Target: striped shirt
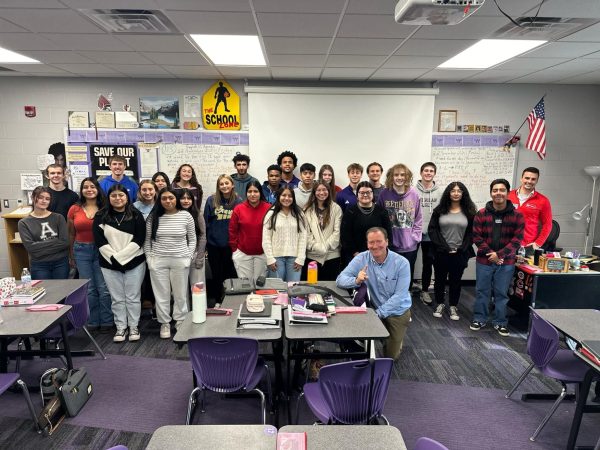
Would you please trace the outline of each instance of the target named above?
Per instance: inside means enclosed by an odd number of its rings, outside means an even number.
[[[146,224],[146,238],[144,246],[144,250],[147,256],[159,256],[191,258],[196,248],[196,236],[193,218],[189,212],[182,210],[172,214],[163,214],[159,219],[155,240],[151,240],[152,225],[155,215],[151,214],[148,218]]]

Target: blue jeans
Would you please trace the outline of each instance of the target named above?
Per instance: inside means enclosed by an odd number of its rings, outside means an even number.
[[[80,278],[85,279],[89,279],[88,288],[88,296],[89,312],[88,325],[95,326],[109,326],[113,324],[113,314],[111,310],[111,297],[100,268],[98,247],[92,243],[87,243],[75,242],[73,246],[74,257]]]
[[[31,261],[31,275],[33,280],[69,279],[69,262],[67,257],[64,257],[54,261],[37,262],[39,261]]]
[[[267,276],[271,278],[279,278],[285,281],[300,281],[301,277],[301,269],[297,271],[294,270],[294,262],[297,257],[289,256],[283,257],[276,257],[276,263],[277,267],[276,271],[272,271],[269,269],[267,269]]]
[[[494,296],[495,306],[495,315],[493,321],[493,325],[507,326],[506,312],[508,300],[508,293],[514,270],[514,265],[498,265],[494,264],[490,265],[476,263],[476,298],[473,313],[473,320],[482,323],[486,323],[488,319],[489,307],[492,291]]]

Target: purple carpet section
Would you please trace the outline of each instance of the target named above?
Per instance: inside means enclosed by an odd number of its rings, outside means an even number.
[[[392,425],[400,429],[409,449],[414,448],[415,440],[424,435],[440,441],[452,450],[487,449],[565,449],[575,403],[565,402],[557,411],[534,444],[528,439],[551,406],[551,401],[521,402],[519,391],[513,395],[513,399],[505,399],[503,390],[392,380],[384,412]],[[88,369],[95,389],[94,395],[78,416],[66,421],[75,425],[148,433],[163,425],[184,423],[188,396],[192,388],[192,375],[190,362],[151,358],[111,355],[107,361],[96,358],[78,358],[77,365]],[[205,414],[196,413],[195,424],[237,424],[260,423],[259,401],[254,398],[222,399],[219,395],[208,393]],[[0,399],[0,415],[28,418],[27,410],[21,394],[7,392]],[[585,416],[578,443],[593,445],[600,434],[598,414]],[[25,380],[32,383],[45,367],[40,362],[24,361],[22,371]],[[303,401],[300,406],[300,423],[309,424],[315,420]],[[39,408],[39,398],[36,394],[34,400]],[[46,362],[49,368],[57,360]]]

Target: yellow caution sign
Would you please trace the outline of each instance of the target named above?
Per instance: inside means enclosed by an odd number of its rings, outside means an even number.
[[[241,129],[240,109],[240,97],[232,87],[226,81],[218,81],[209,88],[204,94],[202,98],[202,118],[205,129],[212,130],[237,130]]]

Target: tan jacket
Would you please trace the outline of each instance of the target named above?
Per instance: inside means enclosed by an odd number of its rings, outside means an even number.
[[[321,229],[314,206],[304,213],[307,221],[308,234],[307,241],[307,258],[311,259],[323,264],[328,260],[340,257],[340,252],[341,248],[340,241],[340,231],[342,216],[342,211],[339,205],[332,201],[330,212],[330,219],[326,229]]]

